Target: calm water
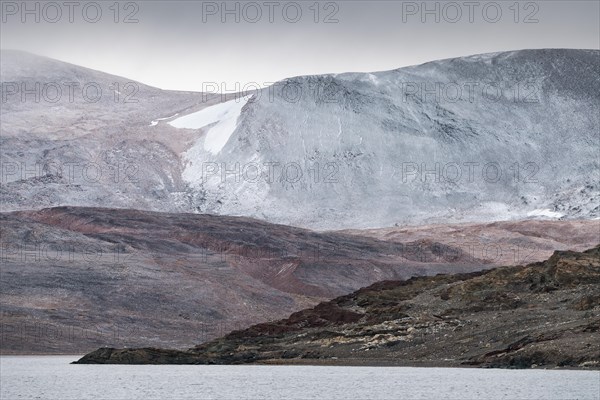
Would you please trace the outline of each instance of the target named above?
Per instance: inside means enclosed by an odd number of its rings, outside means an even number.
[[[127,366],[69,365],[76,357],[55,356],[15,357],[0,357],[0,399],[7,399],[200,399],[315,399],[324,400],[347,399],[454,399],[459,400],[478,399],[544,399],[600,399],[600,372],[583,371],[501,370],[378,367],[250,366]]]

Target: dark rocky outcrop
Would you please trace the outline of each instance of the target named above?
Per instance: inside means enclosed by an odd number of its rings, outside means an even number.
[[[255,325],[185,351],[149,349],[100,349],[83,357],[76,363],[205,364],[228,364],[261,363],[280,364],[409,365],[468,366],[506,368],[559,367],[600,369],[600,307],[598,303],[600,292],[600,246],[584,252],[558,251],[546,261],[523,266],[505,267],[470,273],[417,277],[402,281],[385,281],[293,314],[287,319]]]

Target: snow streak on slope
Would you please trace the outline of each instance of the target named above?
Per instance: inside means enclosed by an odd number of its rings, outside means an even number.
[[[175,128],[196,129],[200,129],[209,125],[216,123],[207,133],[203,141],[202,147],[213,154],[219,153],[228,141],[235,129],[237,121],[243,108],[251,96],[247,96],[242,99],[236,99],[215,105],[202,110],[179,118],[168,123]],[[197,154],[197,144],[190,151]]]
[[[182,155],[183,166],[182,179],[193,186],[197,186],[202,179],[204,171],[203,170],[204,163],[210,155],[215,155],[221,152],[237,127],[237,122],[243,108],[247,103],[251,96],[246,96],[241,99],[236,99],[205,108],[199,111],[179,118],[168,123],[172,127],[197,130],[212,125],[206,134],[197,139],[191,148]]]
[[[563,216],[563,214],[561,213],[556,212],[552,211],[549,209],[539,209],[531,211],[527,215],[527,216],[534,217],[544,217],[552,219],[555,218],[559,218]]]
[[[149,126],[156,126],[161,121],[167,120],[175,117],[179,114],[177,113],[173,115],[168,117],[158,118],[156,120],[152,120]]]

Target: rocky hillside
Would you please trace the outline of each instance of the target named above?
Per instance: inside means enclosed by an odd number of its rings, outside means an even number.
[[[360,235],[360,231],[320,233],[246,218],[190,214],[170,214],[134,210],[64,207],[44,210],[0,214],[0,258],[2,263],[0,284],[1,350],[3,354],[45,353],[82,354],[101,346],[120,347],[156,346],[183,349],[257,323],[283,318],[291,313],[382,280],[406,279],[413,276],[475,271],[509,263],[513,264],[544,260],[551,254],[550,248],[583,250],[598,242],[600,221],[528,221],[506,224],[406,228],[372,238]]]
[[[543,367],[600,368],[600,246],[584,252],[558,251],[546,261],[523,266],[505,267],[475,273],[413,278],[401,281],[385,281],[293,314],[287,319],[255,325],[245,330],[235,331],[221,338],[185,351],[175,351],[155,349],[124,349],[102,348],[83,357],[77,363],[186,363],[213,364],[274,363],[424,365],[518,368]]]
[[[0,349],[3,353],[84,353],[100,346],[155,346],[183,348],[256,323],[276,319],[383,279],[401,279],[416,275],[456,271],[472,271],[493,266],[493,261],[478,259],[457,248],[430,241],[391,242],[339,233],[321,233],[244,218],[193,214],[172,214],[130,210],[64,207],[37,211],[0,214],[1,299],[2,337]]]
[[[461,224],[443,224],[402,227],[401,226],[377,229],[348,230],[341,232],[370,237],[391,242],[416,242],[434,239],[435,241],[451,247],[456,247],[473,257],[491,260],[496,266],[504,266],[530,263],[536,261],[542,261],[550,257],[555,250],[569,250],[583,251],[600,242],[600,219],[594,220],[564,220],[560,221],[540,220],[510,221],[500,221],[482,224],[465,223]]]
[[[3,97],[0,148],[3,170],[0,198],[4,212],[67,205],[141,209],[168,212],[194,212],[253,217],[272,222],[321,230],[388,227],[397,224],[475,222],[531,218],[593,219],[599,216],[598,185],[600,174],[597,153],[599,127],[600,59],[598,50],[549,49],[515,51],[436,61],[417,66],[376,73],[351,73],[290,78],[248,95],[219,96],[166,91],[57,61],[18,52],[2,52],[1,63]],[[93,85],[84,97],[83,86],[95,82],[104,92],[97,102]],[[63,81],[79,83],[73,102]],[[20,90],[34,87],[39,82],[39,99]],[[64,95],[54,103],[56,84],[62,87]]]

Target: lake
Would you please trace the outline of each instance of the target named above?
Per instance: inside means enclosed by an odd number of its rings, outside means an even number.
[[[217,399],[314,399],[325,400],[348,399],[431,399],[440,400],[523,399],[564,400],[569,399],[600,400],[600,371],[471,369],[453,368],[356,367],[304,366],[179,366],[69,365],[80,356],[1,356],[0,361],[0,398],[4,400],[23,399],[146,399],[196,399],[200,400]]]

